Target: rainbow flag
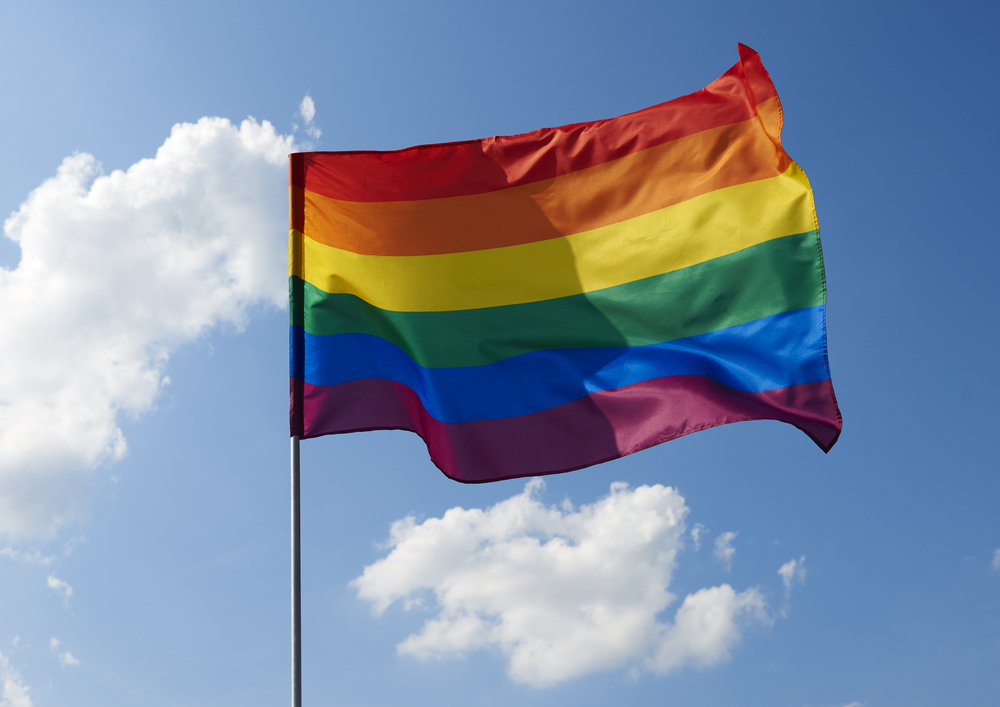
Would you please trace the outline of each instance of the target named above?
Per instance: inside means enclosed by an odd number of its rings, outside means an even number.
[[[827,362],[824,270],[813,196],[806,175],[781,147],[782,110],[776,91],[756,52],[740,44],[740,62],[702,91],[620,117],[503,137],[415,147],[393,152],[315,152],[290,155],[291,434],[306,437],[378,429],[409,429],[424,438],[433,462],[453,480],[477,482],[569,471],[622,456],[691,432],[735,421],[770,419],[791,423],[828,451],[842,429]]]

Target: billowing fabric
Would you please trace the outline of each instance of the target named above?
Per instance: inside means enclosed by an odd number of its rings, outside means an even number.
[[[812,192],[805,174],[781,147],[782,110],[776,91],[756,52],[740,44],[740,62],[702,91],[617,118],[545,129],[522,135],[416,147],[393,152],[315,152],[290,155],[291,434],[304,438],[375,429],[409,429],[424,438],[434,464],[456,481],[479,482],[567,471],[616,458],[694,431],[736,421],[770,419],[794,424],[828,452],[843,427],[830,380],[826,341],[824,268]]]

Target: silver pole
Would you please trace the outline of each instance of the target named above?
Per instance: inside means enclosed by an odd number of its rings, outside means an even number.
[[[301,656],[301,578],[300,555],[300,477],[299,436],[294,434],[291,438],[291,522],[292,540],[291,549],[292,559],[291,563],[292,577],[291,585],[292,593],[292,707],[301,707],[302,703],[301,689],[302,685]]]

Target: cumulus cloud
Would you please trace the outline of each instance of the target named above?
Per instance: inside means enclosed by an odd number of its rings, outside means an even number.
[[[737,620],[745,615],[760,623],[771,623],[766,611],[766,602],[758,590],[752,588],[738,594],[730,585],[724,584],[716,587],[706,588],[686,597],[676,615],[672,626],[661,628],[662,637],[653,657],[647,660],[647,664],[656,672],[666,672],[688,664],[700,667],[708,667],[728,660],[732,649],[741,640],[741,631]]]
[[[51,649],[55,649],[59,647],[61,645],[61,641],[60,641],[55,637],[51,637],[50,640],[50,647]]]
[[[66,582],[57,578],[50,574],[47,578],[47,586],[51,589],[57,592],[63,596],[64,604],[68,606],[68,603],[73,594],[73,588]]]
[[[994,553],[991,565],[992,569],[996,572],[1000,571],[1000,549],[996,549]]]
[[[723,533],[717,537],[715,541],[714,554],[717,560],[721,562],[727,571],[731,571],[733,559],[736,551],[732,544],[733,540],[737,537],[738,533],[732,531]]]
[[[707,666],[726,660],[741,637],[741,625],[747,621],[768,622],[763,598],[754,588],[740,593],[727,584],[700,590],[686,597],[669,624],[657,618],[676,598],[668,590],[678,551],[683,548],[688,508],[676,490],[658,485],[629,489],[626,483],[612,484],[609,496],[576,509],[569,500],[558,506],[545,506],[538,497],[545,484],[537,479],[528,482],[522,493],[486,509],[451,508],[442,516],[419,523],[411,516],[395,522],[391,528],[387,556],[370,565],[351,583],[361,598],[371,603],[376,616],[399,600],[405,609],[433,603],[437,614],[397,646],[399,653],[425,660],[458,656],[477,649],[498,649],[505,655],[512,681],[542,688],[591,672],[629,665],[663,673],[684,665]]]
[[[29,694],[30,688],[24,684],[20,675],[10,664],[9,659],[0,652],[0,682],[2,682],[2,697],[0,697],[0,707],[33,707]]]
[[[128,449],[118,422],[122,415],[134,417],[151,410],[164,383],[168,358],[178,347],[223,324],[239,329],[247,320],[249,307],[265,301],[281,307],[286,297],[287,154],[296,148],[292,137],[278,134],[269,123],[248,119],[237,125],[220,118],[203,118],[194,124],[176,124],[155,156],[106,175],[93,155],[79,153],[66,158],[51,178],[42,183],[4,223],[4,234],[20,245],[21,259],[16,269],[0,268],[0,409],[0,536],[46,536],[78,517],[89,495],[91,473],[99,464],[120,459]]]
[[[318,139],[321,135],[321,131],[314,123],[316,112],[315,104],[312,98],[307,94],[300,104],[298,114],[303,119],[305,132],[311,139]]]
[[[64,667],[68,665],[71,666],[76,666],[80,665],[80,660],[74,657],[71,652],[67,651],[59,655],[60,664]]]

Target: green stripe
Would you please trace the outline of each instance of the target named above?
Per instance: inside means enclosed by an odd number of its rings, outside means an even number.
[[[817,245],[817,231],[775,239],[687,268],[601,290],[551,300],[480,309],[437,312],[398,312],[379,309],[350,294],[328,294],[297,278],[290,278],[292,325],[303,325],[310,334],[364,333],[379,336],[399,346],[419,365],[432,368],[484,365],[531,351],[546,349],[633,346],[671,341],[753,321],[773,314],[824,304],[822,263]],[[304,303],[304,315],[296,303]]]

